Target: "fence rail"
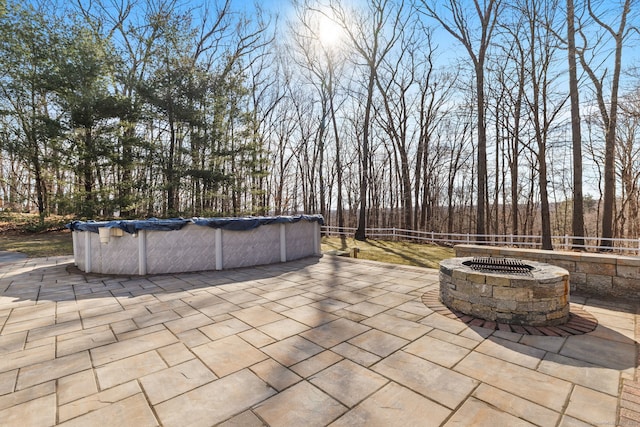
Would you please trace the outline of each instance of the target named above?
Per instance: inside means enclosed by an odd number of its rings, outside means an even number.
[[[542,248],[542,239],[540,235],[516,235],[512,234],[504,235],[487,234],[483,235],[473,234],[430,232],[397,228],[366,228],[367,237],[372,238],[422,241],[446,245],[467,244],[484,244],[488,243],[515,247]],[[640,255],[640,239],[618,238],[603,239],[598,237],[586,237],[576,238],[584,241],[584,245],[573,245],[574,236],[566,235],[562,236],[551,236],[554,249],[569,250],[573,248],[596,252],[601,251],[614,251],[622,253]],[[353,227],[322,226],[321,230],[324,236],[352,236],[357,229]],[[604,240],[611,242],[611,246],[607,247],[599,245]]]

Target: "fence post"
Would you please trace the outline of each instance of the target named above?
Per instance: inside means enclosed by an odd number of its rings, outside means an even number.
[[[435,232],[431,231],[431,240],[433,244],[434,241],[434,233]]]
[[[470,242],[470,235],[468,232],[466,236],[467,238],[467,244],[471,243]]]
[[[567,235],[565,235],[565,249],[568,250],[570,249],[569,242],[569,236]]]
[[[513,234],[510,234],[509,237],[509,242],[512,247],[514,243],[513,240]]]

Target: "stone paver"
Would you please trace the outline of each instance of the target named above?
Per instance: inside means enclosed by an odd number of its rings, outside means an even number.
[[[623,342],[597,337],[590,335],[584,336],[576,336],[568,337],[567,341],[561,350],[559,354],[610,368],[624,370],[629,368],[634,369],[637,361],[633,351],[638,344],[632,340],[627,339]]]
[[[257,348],[260,348],[273,343],[277,341],[275,339],[260,331],[256,329],[252,329],[245,331],[238,334],[239,338],[240,337]]]
[[[139,378],[151,373],[165,369],[168,367],[156,351],[151,351],[134,356],[116,361],[102,366],[96,369],[96,374],[101,391],[102,390],[108,389],[120,384]]]
[[[245,369],[200,387],[162,403],[156,406],[156,410],[161,422],[165,426],[210,426],[223,421],[255,405],[277,392],[270,387],[258,377],[250,371]]]
[[[361,365],[367,367],[372,365],[382,359],[378,356],[346,342],[338,345],[332,348],[332,351]]]
[[[348,407],[352,407],[387,383],[387,379],[349,360],[343,360],[311,377],[309,381]]]
[[[5,372],[0,374],[0,396],[10,393],[14,390],[18,372],[18,368],[14,370]]]
[[[193,351],[217,376],[221,377],[231,373],[250,366],[267,358],[266,355],[237,336],[233,335],[201,346],[195,347]]]
[[[143,393],[136,381],[131,381],[126,383],[98,393],[91,394],[85,397],[63,405],[60,405],[58,409],[58,417],[60,422],[78,417],[101,409],[107,407],[116,402],[124,400],[132,396]]]
[[[90,350],[94,367],[141,353],[175,343],[177,339],[170,331],[166,330],[148,334],[96,348]]]
[[[295,364],[323,351],[322,347],[319,346],[299,336],[294,336],[261,348],[261,350],[277,361],[285,366],[290,366]]]
[[[553,353],[547,353],[538,368],[539,371],[553,376],[559,378],[615,396],[618,394],[621,375],[619,371],[609,368],[599,366],[566,357]]]
[[[267,425],[256,416],[252,411],[246,411],[218,425],[220,427],[263,427]]]
[[[617,398],[597,391],[580,386],[576,386],[572,392],[568,406],[566,410],[566,414],[586,422],[590,422],[599,425],[614,425],[616,422]]]
[[[409,343],[409,341],[391,334],[374,329],[372,329],[350,340],[348,342],[381,357],[385,357]]]
[[[549,426],[556,425],[560,417],[560,413],[552,410],[491,386],[482,383],[473,393],[473,397],[489,404],[502,411],[510,414],[534,424],[542,426]]]
[[[364,332],[370,329],[369,327],[347,319],[342,318],[325,324],[300,334],[303,337],[313,342],[326,348],[332,347]]]
[[[283,319],[260,326],[258,329],[277,340],[281,340],[309,329],[309,327],[292,319],[284,318]]]
[[[252,366],[251,370],[276,390],[281,391],[302,380],[302,378],[292,371],[272,359],[268,359]]]
[[[91,366],[89,355],[86,351],[65,356],[48,361],[28,366],[21,369],[19,373],[16,388],[18,391],[50,380],[55,379],[90,368]]]
[[[230,313],[244,322],[254,327],[256,327],[280,320],[285,318],[285,317],[277,313],[259,306],[256,306],[248,308]]]
[[[27,335],[27,330],[22,332],[14,333],[12,334],[0,335],[0,354],[6,354],[21,351],[24,347],[26,341]]]
[[[199,330],[205,334],[209,339],[214,340],[237,334],[244,331],[251,330],[251,326],[239,320],[233,318],[199,328]]]
[[[157,351],[169,366],[173,366],[194,358],[194,354],[182,343],[178,343],[171,345],[158,349]]]
[[[62,405],[92,394],[98,393],[98,389],[95,377],[95,372],[91,369],[83,371],[58,379],[57,395],[58,399],[58,404]]]
[[[79,417],[60,424],[61,426],[70,427],[76,427],[95,426],[103,424],[108,420],[108,423],[112,425],[153,426],[159,425],[143,394],[140,393],[83,415]]]
[[[532,369],[534,369],[539,364],[541,359],[545,356],[546,351],[496,337],[490,337],[477,346],[475,350],[486,355]]]
[[[534,424],[518,418],[511,414],[497,409],[485,403],[474,398],[471,398],[466,400],[458,410],[444,425],[447,426],[462,426],[460,425],[479,427],[493,427],[497,426],[522,427],[534,427]]]
[[[164,401],[200,386],[214,381],[217,377],[199,360],[192,360],[182,364],[147,375],[140,378],[140,382],[151,404],[155,405],[160,402]]]
[[[24,402],[0,411],[0,418],[2,425],[13,426],[50,426],[55,424],[56,414],[55,401],[56,397],[54,393],[49,395]]]
[[[424,336],[409,344],[404,350],[407,352],[438,364],[450,368],[456,364],[469,353],[470,350],[432,337],[433,336]]]
[[[335,400],[304,380],[261,404],[254,410],[268,425],[276,427],[301,426],[325,426],[346,411],[345,407]]]
[[[416,322],[414,322],[384,313],[381,313],[363,321],[362,323],[377,329],[400,337],[409,340],[414,340],[430,331],[431,328]]]
[[[451,411],[444,407],[422,396],[407,388],[392,382],[330,425],[334,427],[371,427],[404,426],[439,426],[449,415]]]
[[[594,331],[569,337],[526,335],[514,329],[496,330],[468,325],[435,312],[424,303],[421,296],[438,290],[438,274],[435,270],[398,266],[328,256],[248,269],[141,277],[86,275],[75,269],[69,256],[0,263],[0,425],[17,426],[167,426],[315,426],[467,426],[548,426],[640,425],[639,338],[638,303],[631,301],[603,301],[590,296],[572,296],[572,302],[600,322]]]
[[[332,314],[327,313],[327,312],[309,305],[303,306],[294,308],[280,313],[284,315],[308,326],[312,327],[316,327],[334,320],[338,319],[338,317]]]
[[[81,351],[103,346],[104,345],[116,342],[116,338],[111,329],[107,326],[102,326],[70,333],[57,336],[57,355],[58,357],[75,353]]]
[[[340,355],[332,351],[327,350],[320,353],[298,363],[292,366],[291,369],[299,375],[305,378],[310,376],[343,359]]]
[[[0,363],[0,372],[4,372],[19,368],[29,367],[34,364],[41,362],[49,361],[55,358],[55,344],[28,349],[12,352],[5,354],[1,354],[2,358],[2,363]]]
[[[400,351],[384,359],[372,367],[373,370],[449,408],[456,408],[472,391],[480,383],[469,376],[463,375],[430,362],[408,353]]]
[[[456,371],[485,383],[504,390],[526,399],[530,400],[538,404],[557,411],[561,410],[572,389],[571,383],[530,369],[478,353],[472,353],[455,366]]]
[[[387,310],[389,308],[383,305],[377,304],[368,301],[364,301],[344,308],[346,310],[351,311],[365,316],[370,317]]]

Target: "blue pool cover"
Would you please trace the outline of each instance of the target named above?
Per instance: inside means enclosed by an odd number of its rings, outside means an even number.
[[[73,221],[65,226],[73,231],[86,231],[98,233],[98,229],[102,227],[111,228],[119,228],[130,234],[134,234],[141,230],[149,230],[166,231],[179,230],[187,224],[193,224],[215,228],[240,231],[253,229],[262,225],[278,223],[294,223],[302,220],[324,224],[324,219],[320,214],[313,215],[273,216],[242,217],[232,218],[193,218],[189,219],[179,218],[163,219],[151,218],[144,220],[125,220],[103,221]]]

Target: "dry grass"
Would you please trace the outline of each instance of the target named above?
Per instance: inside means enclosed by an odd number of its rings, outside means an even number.
[[[322,240],[322,248],[323,252],[335,251],[345,251],[353,254],[353,248],[358,248],[358,258],[397,264],[408,265],[431,268],[438,268],[439,262],[443,259],[455,256],[454,251],[450,248],[430,244],[402,241],[391,241],[375,240],[357,241],[352,238],[324,237]]]
[[[23,232],[25,233],[13,232],[3,233],[0,239],[0,251],[20,252],[25,254],[29,257],[45,257],[52,256],[73,255],[73,250],[72,239],[70,231],[51,231],[49,232],[33,233]]]
[[[72,239],[70,231],[64,228],[64,224],[70,222],[71,218],[58,216],[49,216],[41,225],[38,215],[32,214],[0,212],[0,251],[22,252],[29,257],[42,257],[64,255],[73,255]]]

